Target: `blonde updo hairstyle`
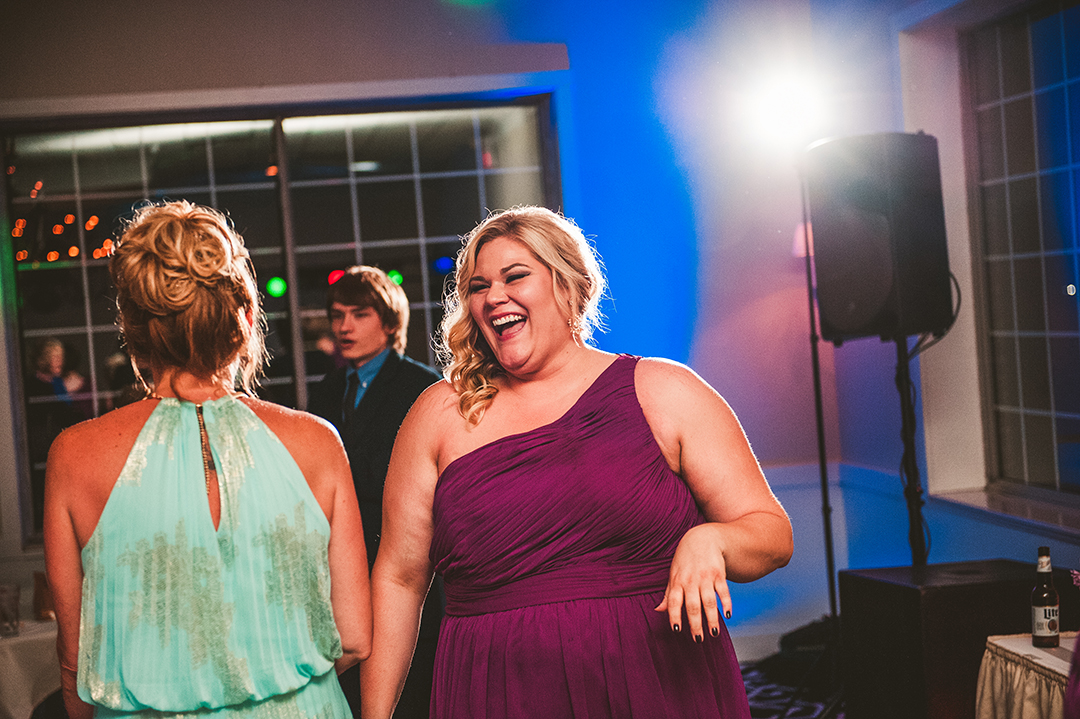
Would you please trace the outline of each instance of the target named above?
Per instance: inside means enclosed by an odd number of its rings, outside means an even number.
[[[139,371],[140,364],[155,370],[169,368],[184,370],[203,380],[224,381],[231,388],[239,387],[251,395],[267,359],[264,341],[264,320],[248,252],[229,221],[221,212],[181,200],[142,207],[126,227],[110,260],[110,270],[117,293],[118,323],[136,375],[145,388],[147,384]]]
[[[599,257],[578,226],[571,220],[544,207],[518,206],[489,216],[463,239],[463,246],[457,256],[454,282],[448,289],[444,300],[445,312],[437,349],[445,368],[443,374],[459,396],[459,412],[471,424],[479,424],[485,410],[498,392],[493,380],[504,372],[469,311],[470,280],[475,270],[478,254],[486,243],[499,238],[513,239],[525,245],[539,261],[551,270],[555,297],[564,310],[567,326],[576,343],[583,345],[590,342],[594,331],[602,328],[602,316],[599,306],[606,284]]]

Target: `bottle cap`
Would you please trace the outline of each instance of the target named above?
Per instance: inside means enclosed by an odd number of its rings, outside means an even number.
[[[1050,556],[1050,550],[1048,546],[1040,546],[1038,549],[1038,556]]]

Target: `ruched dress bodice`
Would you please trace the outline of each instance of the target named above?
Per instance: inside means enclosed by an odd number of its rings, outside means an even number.
[[[209,512],[197,406],[171,398],[161,399],[140,433],[81,557],[84,571],[78,669],[79,696],[96,706],[96,716],[186,713],[288,717],[345,717],[349,713],[332,668],[342,650],[331,607],[328,557],[329,523],[288,450],[250,408],[236,398],[226,397],[200,405],[220,488],[220,525],[215,529]]]
[[[446,582],[447,614],[440,635],[432,708],[434,717],[492,719],[503,717],[749,717],[741,675],[726,630],[698,645],[687,632],[673,634],[664,615],[653,610],[662,599],[672,559],[683,534],[704,519],[685,483],[669,468],[638,403],[634,380],[637,357],[619,356],[561,419],[533,430],[497,440],[455,460],[442,473],[434,495],[431,558]]]

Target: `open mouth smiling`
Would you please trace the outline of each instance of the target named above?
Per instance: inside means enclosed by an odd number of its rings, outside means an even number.
[[[491,323],[496,332],[501,336],[507,329],[525,321],[526,318],[520,314],[508,314],[493,319]]]

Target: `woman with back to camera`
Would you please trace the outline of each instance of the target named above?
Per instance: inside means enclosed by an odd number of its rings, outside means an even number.
[[[52,445],[47,466],[45,532],[47,568],[58,620],[58,648],[65,705],[71,718],[199,713],[204,716],[350,717],[333,668],[342,671],[368,655],[371,629],[370,600],[360,516],[344,451],[335,431],[319,418],[252,398],[251,391],[264,361],[263,320],[248,253],[224,216],[213,210],[182,201],[141,208],[126,229],[110,262],[123,337],[134,367],[150,366],[154,385],[147,398],[67,429]]]
[[[430,387],[414,406],[399,432],[386,484],[382,545],[371,577],[375,620],[372,656],[361,665],[365,719],[389,718],[407,668],[425,593],[435,570],[444,577],[447,601],[436,662],[431,715],[441,718],[552,717],[750,717],[741,675],[720,611],[730,618],[729,581],[750,582],[787,563],[792,551],[791,523],[769,488],[737,419],[723,399],[691,370],[674,362],[608,354],[587,345],[605,285],[598,260],[575,224],[545,208],[520,207],[491,216],[465,238],[443,325],[447,380]]]

